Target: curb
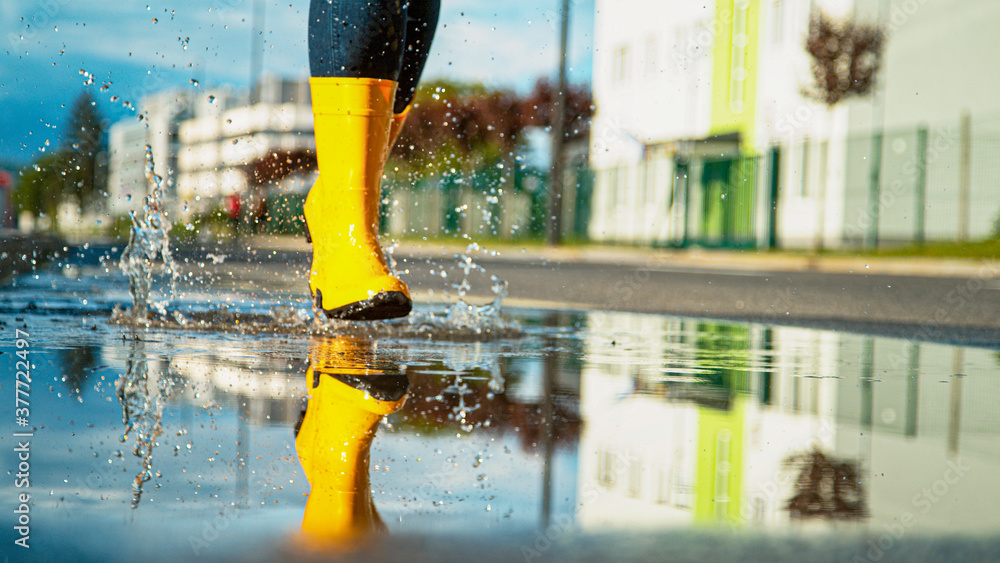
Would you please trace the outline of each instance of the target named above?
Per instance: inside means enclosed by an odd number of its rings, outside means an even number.
[[[611,246],[521,247],[515,245],[484,243],[472,251],[475,258],[494,258],[507,261],[545,265],[563,263],[578,263],[660,269],[756,272],[819,272],[835,274],[911,276],[915,277],[992,279],[1000,268],[1000,259],[862,257],[785,254],[756,251],[735,251],[696,249],[682,250]],[[395,253],[408,257],[429,258],[468,253],[468,246],[458,242],[425,242],[404,240],[398,243]],[[311,247],[302,238],[266,236],[254,238],[254,245],[261,249],[309,252]]]

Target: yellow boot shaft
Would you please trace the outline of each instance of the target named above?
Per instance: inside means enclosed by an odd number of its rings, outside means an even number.
[[[313,263],[310,274],[310,288],[320,308],[332,316],[343,318],[366,318],[348,309],[354,304],[388,295],[406,305],[377,313],[369,318],[400,316],[409,312],[409,291],[404,283],[390,274],[377,237],[381,181],[393,116],[392,105],[396,83],[386,80],[355,78],[314,78],[310,80],[313,97],[314,126],[320,177],[307,196],[304,212],[313,248]],[[366,309],[362,302],[356,309]]]

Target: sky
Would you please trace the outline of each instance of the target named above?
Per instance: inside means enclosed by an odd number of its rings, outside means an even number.
[[[244,88],[249,83],[253,0],[0,0],[0,162],[28,164],[43,151],[58,147],[72,101],[87,88],[98,102],[101,113],[109,120],[132,119],[143,109],[138,105],[143,95],[173,87],[205,89],[228,83]],[[540,76],[553,76],[557,70],[559,0],[442,0],[441,19],[423,78],[447,78],[527,91]],[[308,76],[306,28],[309,0],[265,0],[264,71],[287,78]],[[570,79],[574,82],[589,82],[593,56],[592,44],[594,0],[571,0]]]

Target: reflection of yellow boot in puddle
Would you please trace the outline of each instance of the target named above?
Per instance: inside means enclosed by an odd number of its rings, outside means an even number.
[[[409,291],[405,283],[390,274],[377,237],[381,178],[391,134],[397,135],[407,112],[394,117],[392,111],[396,82],[381,79],[313,77],[311,83],[316,147],[320,176],[308,194],[304,209],[309,238],[313,245],[313,259],[309,282],[316,305],[330,317],[351,320],[375,320],[406,316],[411,310]]]
[[[315,339],[310,348],[310,366],[307,372],[307,385],[310,396],[306,410],[296,430],[296,448],[304,471],[311,487],[301,527],[306,546],[317,548],[348,547],[352,541],[385,529],[373,503],[369,481],[369,450],[381,417],[399,410],[405,401],[408,384],[405,374],[372,366],[370,345],[350,337]]]

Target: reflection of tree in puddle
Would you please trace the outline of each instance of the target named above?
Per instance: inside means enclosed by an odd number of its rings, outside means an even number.
[[[860,520],[868,515],[865,499],[865,491],[859,475],[858,462],[830,457],[817,450],[808,453],[795,455],[788,458],[785,464],[792,469],[797,468],[799,472],[794,484],[794,494],[788,501],[786,505],[793,518],[805,519],[810,518],[821,518],[843,520]]]
[[[100,363],[100,349],[95,346],[76,346],[59,350],[60,364],[64,368],[62,380],[71,395],[78,398],[82,395],[91,374]]]
[[[539,404],[519,403],[504,391],[496,391],[495,380],[478,368],[455,373],[453,364],[433,363],[425,366],[407,368],[407,374],[411,382],[410,393],[412,398],[394,419],[394,426],[398,429],[416,430],[425,435],[453,433],[457,430],[465,432],[473,431],[498,434],[514,430],[521,445],[527,451],[531,451],[540,445],[548,431],[543,410]],[[581,427],[577,395],[556,390],[551,398],[553,409],[553,437],[556,444],[568,446],[577,443]],[[517,381],[517,374],[508,373],[505,377]]]
[[[149,370],[149,360],[146,353],[145,343],[133,333],[127,363],[127,373],[120,376],[116,383],[116,394],[122,407],[125,429],[119,440],[127,443],[130,433],[134,435],[132,454],[141,459],[141,467],[133,481],[133,496],[131,504],[133,509],[137,507],[141,499],[144,484],[153,477],[152,457],[157,438],[162,434],[162,411],[164,405],[172,394],[176,383],[173,374],[169,372],[156,375],[151,388]],[[171,364],[166,360],[165,365]]]

